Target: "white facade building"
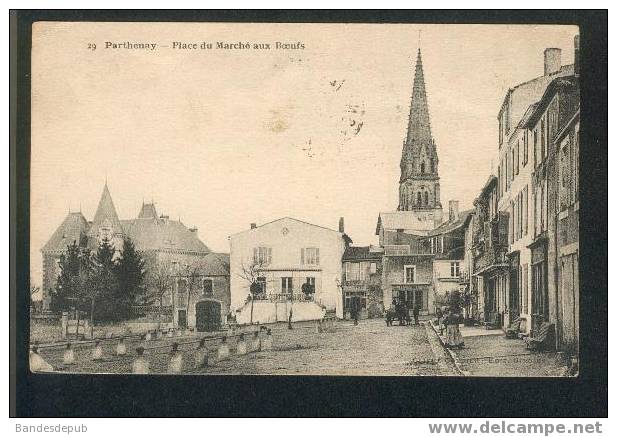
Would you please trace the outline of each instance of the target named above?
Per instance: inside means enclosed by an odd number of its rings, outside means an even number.
[[[286,321],[292,311],[292,321],[311,320],[323,317],[326,311],[335,311],[337,317],[343,318],[343,307],[341,286],[342,274],[342,257],[349,240],[342,228],[342,220],[337,231],[287,217],[258,226],[252,224],[250,229],[230,236],[231,307],[240,323],[258,322],[263,323]],[[262,291],[253,303],[249,297],[251,280],[245,273],[252,266],[256,271],[256,281],[262,286]],[[315,293],[307,294],[303,292],[303,284],[311,284]]]

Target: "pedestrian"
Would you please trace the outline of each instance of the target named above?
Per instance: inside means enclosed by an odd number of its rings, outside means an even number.
[[[29,366],[31,372],[48,372],[54,370],[52,366],[44,360],[38,352],[38,345],[33,345],[30,352],[29,357]]]
[[[447,318],[445,319],[446,327],[446,346],[449,348],[456,347],[461,348],[465,345],[459,328],[460,315],[454,311],[449,311]]]
[[[443,316],[443,314],[441,308],[442,307],[437,307],[435,313],[437,319],[437,323],[439,327],[441,324],[441,320]]]
[[[143,355],[144,351],[144,347],[140,345],[136,349],[137,356],[133,363],[132,368],[132,374],[150,374],[149,367],[149,362],[145,359]]]
[[[413,309],[414,324],[417,325],[419,324],[419,316],[420,306],[417,304],[416,304]]]
[[[124,337],[120,337],[119,341],[116,348],[116,355],[119,356],[125,356],[127,352],[126,345],[124,341]]]
[[[103,358],[103,350],[99,340],[97,339],[95,342],[92,353],[92,360],[95,361],[101,361]]]
[[[252,352],[257,352],[261,351],[261,340],[259,336],[259,331],[255,331],[254,334],[254,336],[252,346],[251,348]]]
[[[174,341],[170,354],[170,359],[167,371],[168,374],[181,374],[183,367],[183,354],[178,351],[178,343]]]
[[[199,343],[194,355],[195,368],[198,369],[208,366],[208,350],[206,346],[205,347],[206,338],[202,338]]]
[[[63,355],[63,364],[66,365],[71,365],[75,364],[75,357],[74,352],[71,346],[71,343],[67,343],[65,351]]]
[[[247,354],[247,344],[244,338],[244,333],[241,333],[237,342],[236,347],[236,351],[237,355],[243,355]]]

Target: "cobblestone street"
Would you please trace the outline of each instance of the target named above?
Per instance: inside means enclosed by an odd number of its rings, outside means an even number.
[[[178,342],[184,355],[184,373],[227,374],[280,374],[341,375],[396,375],[425,376],[458,375],[457,371],[451,358],[439,343],[438,336],[426,325],[386,327],[384,319],[360,320],[358,327],[347,321],[335,322],[333,331],[317,333],[315,323],[296,323],[290,331],[284,323],[271,326],[275,350],[257,352],[242,356],[235,356],[235,340],[230,336],[232,355],[230,359],[215,363],[207,368],[199,370],[194,369],[193,353],[197,345],[195,336],[177,337],[173,339],[165,338],[147,343],[145,355],[150,363],[151,373],[165,373],[169,359],[169,345],[174,341]],[[64,351],[62,347],[42,348],[41,355],[53,366],[60,371],[94,373],[130,373],[137,341],[128,341],[128,355],[124,357],[114,357],[116,340],[104,341],[105,361],[97,362],[91,360],[91,343],[75,344],[76,364],[69,367],[62,367],[62,355]],[[212,341],[209,348],[213,355],[219,341]]]

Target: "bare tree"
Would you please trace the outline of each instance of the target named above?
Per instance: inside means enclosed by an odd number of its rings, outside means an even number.
[[[188,311],[190,307],[191,297],[194,291],[198,289],[199,283],[202,276],[203,268],[203,264],[200,260],[196,260],[192,262],[185,263],[181,269],[179,274],[182,279],[186,281],[187,301],[186,307],[187,309],[187,325],[188,323]]]
[[[254,302],[256,295],[264,291],[258,281],[263,265],[264,264],[253,260],[252,262],[241,262],[240,271],[237,276],[244,280],[248,284],[249,294],[251,299],[251,303],[250,324],[253,324],[253,316]]]
[[[162,261],[160,262],[154,262],[148,272],[148,281],[149,291],[154,300],[158,302],[159,306],[159,329],[161,322],[161,318],[163,311],[163,300],[167,292],[172,292],[172,313],[173,315],[174,301],[173,291],[174,277],[172,267],[168,261]]]

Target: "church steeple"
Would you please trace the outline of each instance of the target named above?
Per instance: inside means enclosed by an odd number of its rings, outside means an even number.
[[[438,158],[435,142],[432,136],[421,49],[418,49],[415,70],[409,116],[406,137],[404,142],[400,166],[401,172],[399,183],[399,211],[414,211],[419,210],[426,211],[435,210],[435,217],[441,216],[441,209],[438,167]]]
[[[410,110],[406,141],[407,145],[418,143],[431,143],[432,139],[430,126],[430,122],[423,69],[421,53],[421,49],[418,49]]]

